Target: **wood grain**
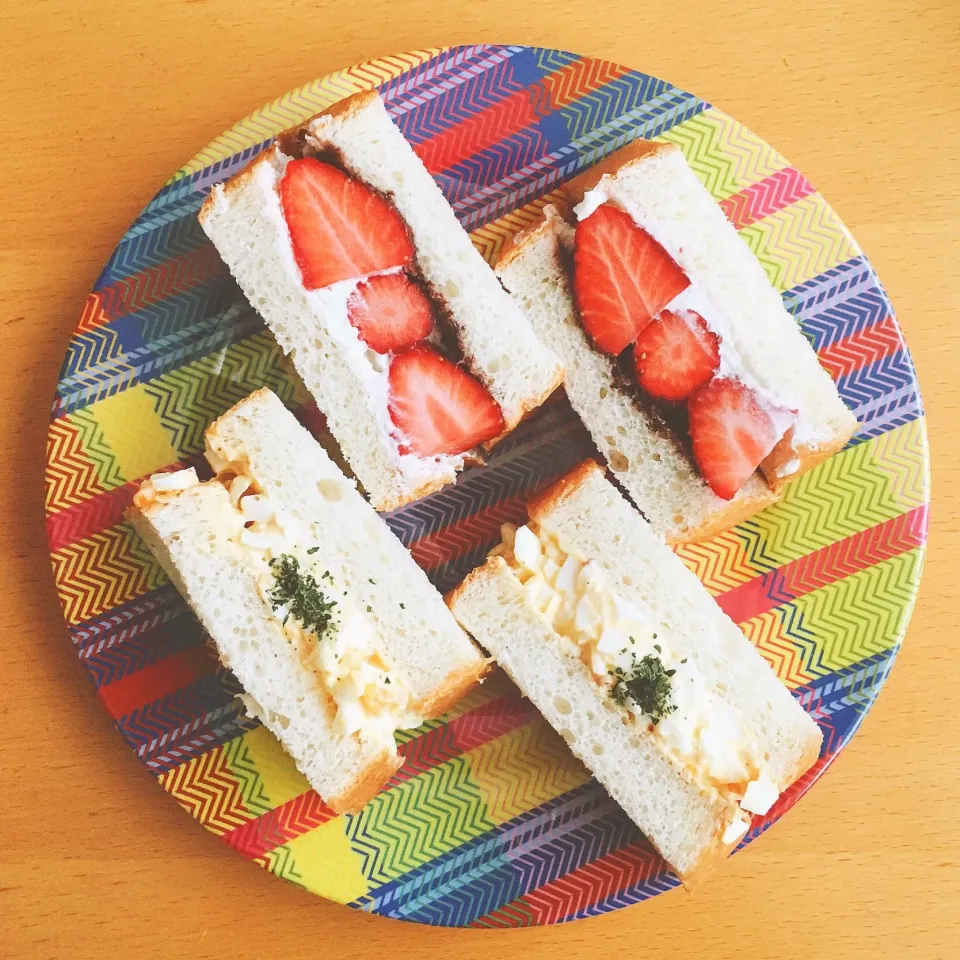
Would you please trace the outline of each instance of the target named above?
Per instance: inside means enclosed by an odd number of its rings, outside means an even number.
[[[235,3],[224,0],[131,4],[115,0],[7,0],[0,12],[0,109],[6,146],[0,164],[5,213],[0,245],[0,407],[3,411],[0,546],[5,601],[0,607],[0,788],[5,802],[0,833],[0,957],[363,957],[383,955],[482,957],[738,957],[946,958],[960,956],[960,849],[956,646],[960,623],[956,570],[960,560],[960,329],[956,300],[960,282],[960,111],[957,104],[960,9],[955,0],[855,0],[851,3],[673,0],[669,3],[454,0]],[[678,891],[606,917],[557,928],[500,933],[435,930],[364,916],[323,902],[235,857],[164,795],[114,732],[69,647],[50,577],[42,520],[41,478],[49,398],[84,296],[125,227],[159,185],[187,158],[246,112],[307,80],[358,60],[412,48],[475,41],[533,43],[597,55],[657,74],[707,98],[773,143],[830,198],[870,256],[892,296],[915,357],[927,407],[933,459],[933,528],[924,582],[908,638],[887,687],[856,738],[817,788],[764,839],[732,860],[723,878],[692,899]]]

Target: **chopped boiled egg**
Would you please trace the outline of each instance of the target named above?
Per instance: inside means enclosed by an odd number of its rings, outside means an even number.
[[[535,573],[539,572],[541,564],[541,547],[539,539],[526,525],[517,529],[514,542],[514,555],[518,563],[531,572]]]
[[[574,629],[580,633],[592,635],[602,627],[600,612],[594,607],[589,597],[583,596],[578,600],[575,611]]]
[[[764,771],[759,778],[749,783],[740,802],[741,808],[757,815],[766,815],[779,797],[779,791],[776,785]]]
[[[554,582],[556,589],[563,594],[570,596],[575,594],[577,578],[582,565],[574,556],[569,555],[564,561]]]
[[[194,467],[173,472],[154,474],[150,479],[155,492],[172,492],[185,490],[200,483]]]
[[[603,629],[596,647],[598,653],[612,656],[620,653],[622,650],[627,649],[631,646],[631,640],[629,635],[616,628],[611,626],[603,627]]]
[[[549,620],[564,653],[582,660],[597,682],[626,713],[654,730],[666,750],[700,779],[728,795],[743,794],[742,810],[764,814],[777,799],[776,786],[764,775],[756,776],[763,763],[738,711],[711,687],[694,664],[671,648],[671,627],[653,619],[642,605],[614,591],[611,579],[600,565],[563,552],[556,537],[526,526],[516,529],[512,552],[505,541],[503,554],[517,574],[533,607]],[[728,827],[729,842],[735,842],[749,828],[749,818],[740,818]],[[652,680],[667,684],[669,695],[648,693]]]
[[[555,587],[556,581],[562,567],[551,558],[547,557],[543,561],[541,569],[544,579],[553,587]]]

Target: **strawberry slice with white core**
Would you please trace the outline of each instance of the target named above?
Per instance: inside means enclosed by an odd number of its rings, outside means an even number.
[[[382,354],[401,351],[427,338],[434,328],[432,305],[424,292],[403,273],[373,276],[358,285],[347,302],[348,318],[364,342],[373,350]]]
[[[607,202],[576,225],[574,253],[574,287],[578,309],[584,329],[599,350],[610,355],[620,354],[668,303],[689,286],[689,281],[664,248],[647,232],[635,224],[629,214]]]
[[[427,345],[420,345],[393,356],[389,371],[389,414],[402,439],[399,446],[400,454],[411,453],[421,456],[450,455],[461,454],[499,435],[504,429],[503,417],[499,407],[484,386],[467,372]]]
[[[665,310],[642,331],[634,346],[634,363],[637,380],[643,389],[652,396],[669,401],[678,401],[684,399],[709,380],[719,368],[719,338],[708,327],[704,319],[694,311],[680,311]]]
[[[356,278],[412,263],[414,250],[403,220],[391,205],[361,182],[335,167],[313,158],[289,160],[279,186],[282,209],[288,226],[295,260],[300,270],[304,286],[310,290],[323,288],[343,280]]]
[[[717,496],[729,500],[734,497],[777,443],[781,433],[770,414],[764,409],[755,393],[738,380],[730,378],[715,378],[695,392],[688,400],[689,431],[692,442],[694,458],[703,477]]]

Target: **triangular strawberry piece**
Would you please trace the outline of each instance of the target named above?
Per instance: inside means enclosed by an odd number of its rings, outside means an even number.
[[[688,401],[689,430],[695,460],[703,477],[717,496],[731,500],[749,479],[777,442],[782,432],[778,430],[771,415],[765,410],[754,392],[738,380],[730,378],[715,378],[695,392]]]
[[[606,202],[577,224],[574,244],[574,288],[582,325],[597,348],[607,354],[618,355],[629,345],[664,307],[689,285],[689,280],[660,244],[648,233],[635,224],[629,214]]]
[[[326,287],[343,280],[359,278],[395,267],[407,266],[413,261],[414,249],[403,220],[390,204],[364,184],[337,168],[314,158],[289,160],[279,187],[282,209],[288,226],[295,259],[300,269],[304,286],[311,290]]]
[[[483,385],[467,372],[426,345],[419,345],[393,357],[389,371],[389,413],[400,437],[399,452],[427,456],[460,454],[498,436],[505,428],[500,408]]]

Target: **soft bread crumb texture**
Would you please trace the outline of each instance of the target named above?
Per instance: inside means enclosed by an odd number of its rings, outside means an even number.
[[[355,737],[342,735],[334,730],[334,708],[316,673],[291,654],[288,639],[257,590],[256,577],[215,518],[230,502],[224,486],[213,482],[197,485],[171,499],[130,514],[134,525],[212,637],[222,662],[230,669],[257,706],[255,713],[284,747],[311,785],[336,810],[339,798],[347,797],[347,808],[370,788],[378,790],[400,763],[395,752],[385,761],[382,743],[362,743]]]
[[[762,469],[776,487],[783,484],[776,471],[797,454],[802,462],[794,477],[844,445],[857,429],[856,418],[845,405],[829,373],[822,366],[796,320],[790,315],[759,261],[694,172],[679,149],[673,146],[647,150],[631,145],[605,159],[603,180],[592,170],[565,184],[565,193],[571,205],[579,203],[587,191],[597,186],[658,240],[688,276],[728,317],[732,344],[745,369],[761,388],[785,397],[785,407],[798,411],[801,422],[797,429],[797,445],[793,451],[780,450]]]
[[[687,883],[694,883],[731,849],[722,843],[723,830],[739,815],[736,802],[696,783],[689,772],[672,761],[641,726],[623,723],[623,713],[603,694],[580,659],[564,654],[548,622],[535,610],[502,557],[492,557],[447,598],[456,617],[498,661]],[[530,518],[556,537],[564,551],[600,564],[622,597],[649,611],[678,657],[690,657],[712,690],[739,713],[749,734],[763,746],[768,772],[781,792],[810,767],[818,756],[823,734],[733,622],[721,610],[699,582],[604,476],[600,467],[588,461],[530,504]]]
[[[766,745],[768,772],[782,791],[810,766],[818,757],[822,738],[819,728],[781,682],[766,661],[693,574],[610,483],[596,464],[589,462],[576,471],[572,480],[549,491],[530,506],[531,517],[559,539],[563,550],[598,561],[626,600],[653,608],[677,655],[691,657],[709,684],[740,713],[758,742]]]
[[[316,441],[271,391],[263,388],[242,401],[207,428],[206,443],[220,459],[240,465],[272,502],[295,518],[298,525],[309,530],[337,582],[341,582],[358,609],[366,610],[376,629],[386,656],[403,670],[416,713],[425,705],[444,703],[451,688],[465,692],[486,670],[486,661],[447,610],[444,601],[407,550]]]
[[[331,315],[304,291],[290,251],[289,235],[276,192],[288,158],[282,147],[334,152],[352,173],[386,197],[404,218],[414,240],[418,267],[440,303],[458,338],[467,368],[488,388],[504,414],[505,435],[527,414],[537,408],[563,380],[562,364],[539,341],[458,222],[432,177],[389,117],[377,93],[366,92],[342,101],[298,128],[286,132],[243,171],[214,189],[200,212],[200,222],[251,303],[263,317],[318,404],[346,458],[378,510],[391,510],[431,493],[456,479],[454,463],[423,457],[412,474],[405,477],[398,464],[396,445],[384,425],[383,399],[351,364],[351,353],[335,332],[342,319]]]
[[[654,743],[640,726],[623,724],[622,711],[600,692],[582,661],[560,653],[542,618],[528,602],[520,584],[503,559],[496,557],[470,576],[450,599],[456,617],[492,655],[586,766],[684,880],[695,877],[700,868],[726,851],[721,841],[724,828],[740,815],[737,802],[723,799],[715,790],[702,789]]]
[[[497,268],[502,280],[528,318],[539,336],[561,359],[566,369],[565,386],[567,397],[612,470],[654,529],[672,543],[703,538],[737,523],[775,501],[776,497],[759,476],[752,477],[731,502],[715,496],[680,448],[675,435],[656,426],[630,393],[618,385],[612,360],[592,347],[578,320],[563,253],[566,223],[551,217],[506,250]]]
[[[503,413],[508,431],[519,423],[523,416],[540,405],[561,382],[563,373],[559,359],[539,341],[530,324],[502,288],[485,260],[473,245],[433,178],[387,113],[380,96],[359,98],[356,109],[342,109],[335,114],[322,114],[305,124],[308,143],[320,150],[334,149],[350,171],[390,199],[411,231],[420,273],[447,306],[449,319],[456,329],[467,367],[487,386]]]
[[[346,347],[317,314],[294,269],[278,251],[289,248],[289,238],[276,190],[285,165],[281,153],[273,146],[224,186],[215,187],[201,217],[202,225],[253,307],[260,313],[326,417],[329,428],[359,480],[378,509],[388,510],[440,488],[455,477],[443,464],[425,476],[421,486],[410,488],[397,468],[393,444],[373,410],[366,380],[354,369]]]

